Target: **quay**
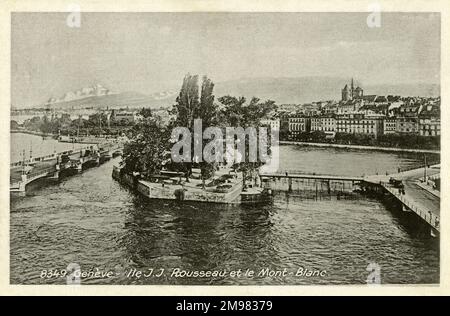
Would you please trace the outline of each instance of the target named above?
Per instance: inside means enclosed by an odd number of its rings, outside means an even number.
[[[186,179],[186,174],[182,172],[177,172],[162,170],[160,174],[151,176],[147,179],[143,179],[137,174],[125,174],[119,166],[114,166],[112,174],[113,179],[137,191],[138,193],[151,199],[159,199],[227,204],[255,204],[268,201],[272,198],[269,191],[249,183],[244,186],[243,176],[241,172],[235,172],[228,168],[221,168],[217,170],[215,176],[206,180],[201,179],[201,169],[193,168],[189,179]]]
[[[297,145],[317,147],[327,147],[347,149],[364,150],[369,150],[391,152],[400,152],[421,153],[436,154],[440,154],[440,150],[428,149],[399,148],[395,147],[370,146],[368,145],[349,145],[345,144],[325,143],[320,143],[297,141],[280,141],[279,143],[282,145]]]
[[[23,129],[12,129],[11,128],[10,133],[19,133],[33,135],[45,137],[52,138],[56,138],[57,136],[56,134],[46,133],[34,131]]]

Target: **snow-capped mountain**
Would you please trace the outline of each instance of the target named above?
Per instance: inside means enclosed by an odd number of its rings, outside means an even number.
[[[110,90],[104,87],[100,84],[96,84],[90,87],[86,87],[73,91],[66,92],[61,98],[58,98],[52,97],[48,100],[47,104],[52,104],[62,102],[66,102],[70,101],[83,99],[88,97],[97,96],[102,96],[111,94]]]
[[[151,94],[150,97],[151,97],[156,100],[162,100],[174,97],[177,95],[177,92],[172,90],[166,90],[168,91],[164,91]]]

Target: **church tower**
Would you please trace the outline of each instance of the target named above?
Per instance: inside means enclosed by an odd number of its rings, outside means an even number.
[[[351,80],[351,98],[352,100],[355,96],[355,92],[354,85],[353,77]]]
[[[351,92],[347,84],[346,84],[344,88],[342,90],[342,101],[346,101],[351,100]]]
[[[355,87],[355,83],[353,77],[351,80],[350,87],[346,84],[344,88],[341,90],[342,94],[342,101],[346,101],[362,99],[364,94],[362,88],[358,86]]]

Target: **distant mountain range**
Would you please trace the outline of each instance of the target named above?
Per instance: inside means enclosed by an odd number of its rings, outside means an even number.
[[[67,101],[49,102],[43,106],[53,109],[61,109],[66,110],[86,108],[125,108],[127,107],[131,109],[146,107],[157,108],[163,106],[167,106],[172,105],[176,97],[176,92],[166,91],[147,95],[141,93],[135,92],[111,93],[99,95],[90,95]]]
[[[106,88],[99,84],[95,84],[95,85],[88,87],[86,87],[73,91],[66,92],[61,98],[51,97],[47,102],[48,104],[52,104],[64,102],[69,102],[74,100],[78,100],[94,96],[104,96],[110,94],[110,90]]]
[[[215,84],[214,93],[217,98],[224,95],[243,96],[249,99],[254,96],[263,100],[272,99],[278,104],[298,104],[323,100],[341,100],[341,88],[350,83],[348,79],[331,77],[301,77],[297,78],[250,78],[219,82]],[[94,86],[66,93],[62,98],[51,98],[46,105],[52,108],[65,109],[69,110],[84,107],[97,107],[101,108],[110,107],[122,107],[134,108],[145,107],[156,108],[168,106],[174,104],[179,88],[175,87],[171,90],[148,95],[135,92],[113,93],[108,89],[100,85]],[[414,96],[440,96],[440,88],[438,84],[384,84],[376,85],[361,86],[364,90],[364,94]]]

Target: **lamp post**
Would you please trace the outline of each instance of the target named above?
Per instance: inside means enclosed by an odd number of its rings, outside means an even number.
[[[427,181],[427,162],[426,155],[424,155],[424,183],[428,182]]]

